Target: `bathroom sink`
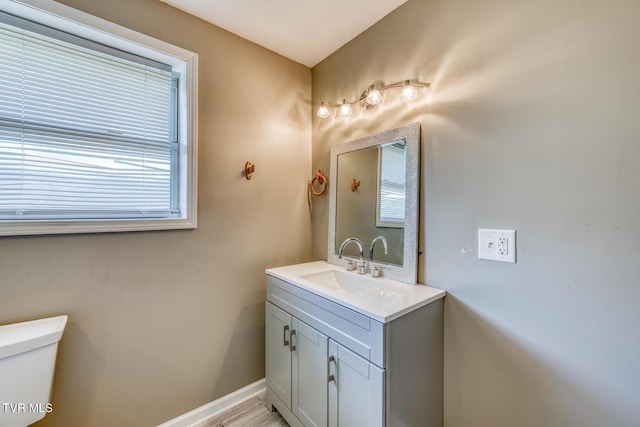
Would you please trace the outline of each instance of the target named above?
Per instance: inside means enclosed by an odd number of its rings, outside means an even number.
[[[299,276],[315,284],[332,290],[347,294],[359,293],[368,289],[375,288],[381,285],[381,281],[366,277],[360,276],[355,273],[351,273],[337,270],[328,270],[320,272]]]
[[[443,297],[446,293],[441,290],[422,285],[415,285],[399,282],[385,277],[373,278],[368,275],[360,275],[353,271],[347,271],[343,268],[323,261],[312,262],[266,269],[267,275],[273,279],[272,284],[275,293],[279,292],[278,280],[300,289],[301,292],[310,292],[320,297],[346,307],[382,323],[387,323],[417,308]]]

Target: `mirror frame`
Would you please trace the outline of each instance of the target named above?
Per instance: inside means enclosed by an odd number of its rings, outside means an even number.
[[[328,248],[327,259],[330,264],[346,267],[348,257],[344,256],[342,260],[338,259],[335,237],[336,228],[337,166],[338,155],[362,149],[381,145],[388,142],[402,139],[406,141],[406,153],[407,157],[405,207],[405,221],[403,235],[403,266],[375,262],[382,269],[382,276],[388,278],[411,284],[417,284],[418,230],[419,205],[420,139],[420,122],[415,122],[407,125],[389,130],[348,142],[332,146],[331,151],[330,176],[330,191],[328,229]],[[364,248],[366,261],[369,248]]]

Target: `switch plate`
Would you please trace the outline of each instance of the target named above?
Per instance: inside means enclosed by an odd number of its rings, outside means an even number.
[[[515,230],[478,229],[478,258],[503,262],[516,263],[516,234]]]

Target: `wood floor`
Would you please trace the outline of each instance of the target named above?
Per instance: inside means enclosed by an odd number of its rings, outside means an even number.
[[[272,412],[267,408],[265,400],[265,392],[262,393],[213,418],[201,424],[196,427],[289,427],[288,423],[283,419],[278,412]]]

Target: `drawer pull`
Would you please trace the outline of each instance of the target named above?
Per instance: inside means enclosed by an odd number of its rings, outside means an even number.
[[[290,335],[290,339],[289,348],[291,352],[295,351],[297,346],[293,345],[293,339],[296,334],[296,332],[295,330],[291,330]]]
[[[289,329],[289,326],[287,325],[285,325],[283,329],[283,346],[285,346],[285,347],[290,345],[289,341],[286,338],[286,333]]]
[[[330,374],[331,370],[331,363],[334,362],[335,364],[335,358],[334,356],[330,356],[328,359],[327,364],[327,376],[328,382],[336,381],[334,375]]]

